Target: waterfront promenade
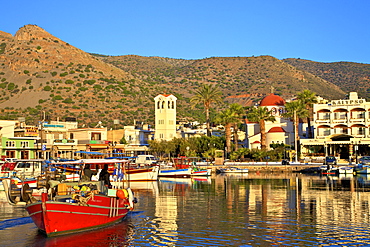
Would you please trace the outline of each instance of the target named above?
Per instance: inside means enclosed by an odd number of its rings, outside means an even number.
[[[234,162],[229,161],[223,163],[225,164],[221,165],[214,165],[208,166],[211,168],[215,171],[220,168],[233,167],[246,168],[251,172],[296,172],[300,171],[304,169],[313,168],[317,168],[323,165],[322,161],[317,163],[309,162],[306,163],[302,162],[290,162],[289,165],[284,165],[283,166],[281,162]],[[349,165],[348,162],[346,163],[338,163],[339,166],[345,166]]]

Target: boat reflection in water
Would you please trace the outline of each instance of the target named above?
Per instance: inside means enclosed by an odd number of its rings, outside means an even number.
[[[128,217],[121,222],[111,226],[95,230],[83,232],[83,233],[72,234],[61,236],[46,238],[43,234],[39,233],[34,240],[34,243],[28,243],[32,246],[44,246],[48,247],[55,246],[101,246],[99,247],[108,246],[124,246],[128,245],[130,239],[133,234],[134,228],[130,221]]]
[[[139,201],[133,213],[119,224],[95,231],[57,237],[48,239],[37,233],[37,228],[31,223],[0,229],[1,246],[164,246],[320,246],[363,246],[370,243],[368,224],[370,220],[370,179],[366,176],[331,176],[309,175],[294,173],[261,173],[251,172],[245,176],[225,175],[212,175],[210,180],[164,178],[153,184],[136,184],[137,190],[133,188],[135,184],[130,185]]]

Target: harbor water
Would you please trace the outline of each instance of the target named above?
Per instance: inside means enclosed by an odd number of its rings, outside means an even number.
[[[335,246],[363,246],[370,245],[369,225],[370,221],[370,177],[349,175],[343,176],[311,176],[294,173],[252,173],[246,174],[213,175],[209,178],[164,179],[154,182],[131,182],[130,186],[138,200],[135,211],[130,213],[122,222],[105,228],[81,233],[48,238],[39,232],[23,208],[8,205],[2,193],[0,197],[0,246],[171,246]]]

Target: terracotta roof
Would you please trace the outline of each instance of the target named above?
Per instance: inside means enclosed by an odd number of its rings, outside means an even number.
[[[283,128],[279,127],[275,127],[271,128],[268,132],[269,133],[284,132],[285,134],[285,130]]]
[[[285,103],[284,99],[279,96],[272,93],[271,94],[263,98],[260,104],[260,106],[284,106],[285,104]]]
[[[165,97],[168,97],[172,94],[159,94]]]

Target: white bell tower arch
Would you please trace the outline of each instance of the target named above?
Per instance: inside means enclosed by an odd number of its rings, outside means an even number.
[[[170,94],[160,94],[154,98],[155,104],[155,137],[154,135],[155,140],[172,140],[176,135],[176,103],[177,99],[174,95]]]

